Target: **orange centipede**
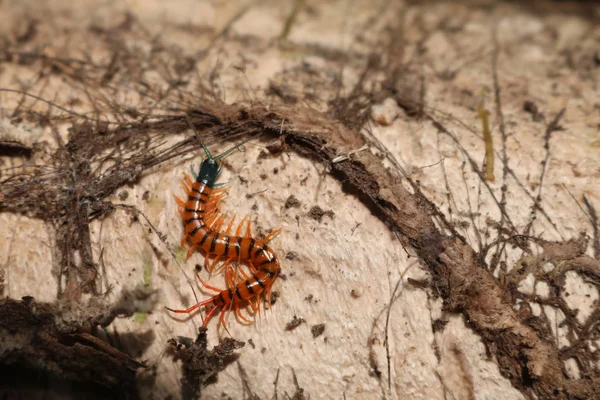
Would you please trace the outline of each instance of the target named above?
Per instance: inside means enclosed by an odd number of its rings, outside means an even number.
[[[186,173],[183,185],[187,194],[186,202],[176,196],[185,231],[182,241],[182,246],[189,242],[188,258],[196,250],[202,250],[205,255],[205,267],[211,274],[219,260],[225,260],[218,270],[225,270],[226,289],[222,290],[209,285],[197,275],[200,282],[206,288],[219,293],[186,309],[177,310],[166,307],[169,311],[177,313],[190,313],[197,309],[205,306],[209,307],[203,324],[205,327],[217,310],[221,308],[220,321],[225,328],[224,318],[226,310],[233,310],[239,318],[247,322],[251,322],[242,315],[240,310],[242,306],[250,305],[254,311],[260,312],[260,299],[263,295],[268,297],[268,303],[271,304],[271,287],[281,273],[280,261],[275,252],[268,245],[268,241],[281,230],[276,229],[263,239],[257,239],[251,236],[251,220],[248,221],[245,237],[240,234],[246,218],[238,225],[235,235],[229,235],[235,218],[232,218],[224,232],[220,231],[225,222],[226,216],[220,214],[221,201],[226,192],[224,188],[215,189],[217,179],[221,170],[220,160],[239,147],[238,145],[213,158],[205,145],[201,143],[206,155],[200,166],[199,172],[193,181]],[[235,261],[247,264],[249,268],[249,275],[239,268],[242,278],[233,273],[230,264]],[[214,260],[209,264],[211,256]]]

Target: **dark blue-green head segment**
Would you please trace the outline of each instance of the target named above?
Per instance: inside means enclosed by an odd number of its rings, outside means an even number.
[[[219,174],[221,170],[221,166],[219,161],[244,144],[247,140],[214,157],[211,154],[207,147],[202,142],[201,144],[204,150],[207,158],[203,160],[201,164],[199,173],[197,177],[197,181],[205,183],[207,186],[212,187],[214,186]]]

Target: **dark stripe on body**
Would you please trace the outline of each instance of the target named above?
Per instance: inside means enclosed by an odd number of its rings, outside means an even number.
[[[219,293],[219,298],[223,305],[225,302],[225,300],[222,294],[222,292]]]
[[[255,244],[255,239],[252,238],[250,241],[250,244],[248,250],[248,256],[247,256],[250,260],[251,256],[252,250]]]
[[[213,238],[210,248],[209,253],[214,253],[215,251],[216,245],[219,235],[218,231],[215,236]]]
[[[200,197],[193,196],[189,196],[188,199],[188,201],[192,200],[193,201],[198,201],[198,202],[203,204],[207,202],[206,201]]]
[[[225,236],[225,247],[223,255],[226,256],[228,255],[229,245],[230,240],[230,236]]]
[[[241,247],[242,237],[238,237],[237,239],[236,246],[236,253],[238,258],[240,257],[241,251]]]
[[[235,287],[235,294],[238,296],[239,300],[243,300],[243,299],[239,291],[239,289],[237,285]]]
[[[247,289],[252,295],[254,294],[254,290],[252,286],[252,284],[251,286],[249,280],[246,280],[245,283]]]
[[[267,269],[263,268],[265,269],[261,269],[261,271],[263,271],[267,273],[269,277],[269,278],[273,278],[275,275],[276,274],[272,272]]]
[[[200,229],[204,227],[204,224],[203,224],[201,225],[200,225],[193,229],[189,234],[190,237],[193,237]]]
[[[252,275],[254,278],[263,289],[266,287],[262,281],[255,275],[257,274],[252,274]]]
[[[265,243],[262,248],[259,249],[255,252],[254,257],[257,257],[260,251],[264,251],[268,250],[268,247],[266,243]]]
[[[202,246],[207,239],[210,234],[211,233],[213,232],[209,229],[205,234],[201,240],[198,244],[198,246]]]

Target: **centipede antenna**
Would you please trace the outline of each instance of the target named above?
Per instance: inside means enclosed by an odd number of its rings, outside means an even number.
[[[239,148],[252,139],[253,138],[249,138],[236,145],[222,153],[214,157],[214,160],[218,161],[219,160],[225,157],[234,151]]]
[[[210,152],[204,143],[201,139],[199,134],[196,129],[191,122],[188,115],[186,113],[185,117],[189,127],[193,130],[194,134],[205,152],[206,155],[208,159],[209,159],[213,158]]]

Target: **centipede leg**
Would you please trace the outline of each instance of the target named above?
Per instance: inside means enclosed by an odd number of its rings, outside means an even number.
[[[259,319],[263,320],[262,319],[260,308],[261,307],[260,296],[256,296],[256,305],[254,309],[258,312],[259,318]]]
[[[228,269],[231,268],[230,265],[230,263],[234,260],[231,258],[229,259],[228,259],[220,266],[218,268],[215,272],[215,273],[219,273],[221,270],[225,269],[225,273],[227,274],[228,273]]]
[[[190,171],[194,179],[195,180],[196,180],[198,175],[195,171],[192,165],[190,165]]]
[[[176,195],[174,195],[174,197],[177,203],[180,207],[184,207],[185,206],[185,202],[179,197]]]
[[[190,187],[192,186],[194,182],[189,176],[189,174],[188,176],[186,172],[184,175],[184,178],[186,182]]]
[[[235,218],[235,214],[231,219],[231,221],[229,223],[225,232],[226,235],[229,235]]]
[[[214,229],[217,231],[220,231],[224,222],[227,217],[227,215],[225,214],[218,218],[216,222],[215,223]]]
[[[282,229],[283,228],[280,228],[276,229],[270,233],[265,237],[264,242],[268,242],[271,238],[277,235]]]
[[[209,269],[209,256],[211,255],[207,252],[205,256],[205,261],[204,266],[205,264],[205,269],[210,273],[211,271]]]
[[[251,226],[252,220],[253,219],[249,218],[247,228],[247,237],[252,238],[251,230]]]
[[[206,270],[208,270],[210,275],[212,275],[214,269],[219,260],[220,260],[221,256],[216,256],[209,268]]]
[[[256,267],[249,261],[247,263],[250,270],[253,274],[256,274],[258,271]]]
[[[213,306],[210,311],[206,314],[203,324],[204,327],[206,327],[208,323],[216,311],[218,307],[217,306]]]
[[[227,310],[227,308],[223,306],[220,315],[220,322],[221,324],[230,336],[231,336],[231,333],[229,332],[225,322],[225,313]]]
[[[183,236],[181,240],[181,246],[182,248],[185,247],[186,241],[187,243],[188,235],[186,234],[184,235]]]
[[[187,183],[185,179],[182,179],[182,185],[184,188],[187,194],[189,195],[191,191],[191,186]]]
[[[190,258],[191,255],[197,247],[196,245],[192,245],[188,250],[186,256],[186,260]]]
[[[206,289],[219,293],[221,292],[221,289],[214,287],[205,282],[202,278],[200,278],[199,274],[196,274],[197,277],[199,281]]]
[[[238,226],[236,230],[236,232],[235,236],[239,236],[238,237],[241,235],[241,231],[244,223],[248,217],[248,215],[246,215],[242,220]]]
[[[247,280],[248,278],[249,280],[249,276],[244,272],[242,268],[238,268],[239,272],[243,275],[243,279]]]
[[[235,309],[236,315],[237,317],[243,321],[248,324],[252,324],[254,322],[244,317],[241,312],[241,308],[239,308],[239,307]]]

